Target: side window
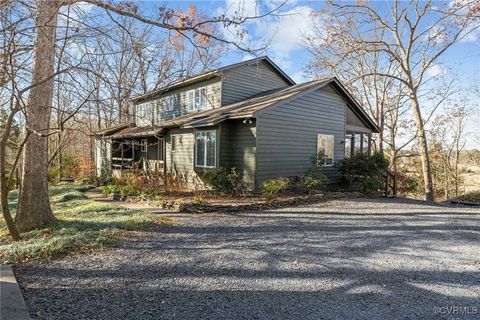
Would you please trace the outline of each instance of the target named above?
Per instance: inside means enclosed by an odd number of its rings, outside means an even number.
[[[318,134],[317,137],[317,154],[323,156],[324,158],[324,163],[320,165],[327,166],[332,166],[334,162],[334,136],[330,135]]]

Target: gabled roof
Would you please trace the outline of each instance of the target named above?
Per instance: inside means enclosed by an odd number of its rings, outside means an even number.
[[[282,70],[267,56],[263,56],[252,59],[229,65],[188,77],[171,83],[161,88],[152,91],[145,94],[134,96],[129,100],[133,102],[138,102],[144,100],[148,100],[159,95],[175,89],[180,88],[187,85],[206,80],[216,77],[220,76],[222,72],[228,70],[239,67],[245,65],[255,63],[264,62],[268,65],[280,76],[290,85],[294,85],[296,83]]]
[[[337,92],[346,100],[347,104],[354,113],[374,132],[380,132],[379,128],[337,78],[329,78],[327,79],[316,80],[283,88],[267,91],[244,100],[219,108],[190,113],[165,122],[158,126],[137,128],[137,130],[126,129],[112,136],[114,138],[142,136],[160,134],[165,130],[172,127],[191,128],[197,128],[215,125],[225,120],[232,119],[255,118],[267,109],[282,105],[309,93],[329,85],[332,85]]]

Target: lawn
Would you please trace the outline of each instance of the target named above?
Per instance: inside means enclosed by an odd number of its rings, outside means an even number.
[[[102,203],[87,199],[84,194],[88,187],[69,184],[61,184],[50,188],[51,205],[55,215],[58,220],[50,225],[22,234],[22,240],[15,242],[11,240],[3,220],[0,221],[0,263],[18,263],[39,260],[51,259],[72,252],[82,252],[101,249],[118,244],[121,239],[128,236],[132,231],[145,230],[158,225],[163,225],[173,223],[170,219],[141,211],[129,209],[106,203]],[[10,200],[10,206],[14,215],[17,201],[17,192],[12,192]]]

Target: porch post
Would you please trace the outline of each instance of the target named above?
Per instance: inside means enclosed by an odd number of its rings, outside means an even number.
[[[371,136],[372,136],[370,132],[368,135],[368,156],[371,156],[372,146],[372,141]]]
[[[363,135],[364,135],[362,132],[360,135],[359,133],[360,139],[360,152],[363,153],[364,153],[364,146]]]
[[[121,146],[121,172],[123,172],[124,162],[124,142],[122,139]]]
[[[159,162],[161,159],[161,146],[162,148],[161,141],[161,140],[158,136],[157,139],[157,159],[155,168],[156,172],[157,176],[158,175],[160,170],[159,169]]]
[[[144,139],[145,143],[145,158],[144,162],[145,164],[144,169],[146,173],[147,177],[148,177],[149,162],[148,161],[148,137],[147,137]]]
[[[134,143],[131,144],[132,152],[132,162],[131,164],[133,169],[135,165],[135,147]]]
[[[166,157],[166,143],[165,136],[162,140],[162,153],[163,167],[163,171],[164,181],[167,174]]]
[[[355,153],[355,142],[356,136],[355,132],[353,132],[351,138],[350,145],[351,151],[351,155],[352,157]]]

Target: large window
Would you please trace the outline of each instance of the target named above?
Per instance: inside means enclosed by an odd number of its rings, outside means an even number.
[[[330,135],[318,134],[317,137],[317,154],[324,157],[324,162],[320,164],[322,165],[327,166],[332,166],[334,161],[334,136]]]
[[[352,135],[348,134],[347,134],[345,138],[345,158],[349,158],[351,157],[352,147]]]
[[[216,167],[216,130],[210,130],[208,131],[196,131],[195,158],[195,163],[196,167],[202,167],[209,168]]]
[[[198,110],[206,108],[207,104],[207,100],[206,87],[202,87],[204,88],[199,88],[194,90],[188,91],[188,110],[192,111],[193,110]]]

